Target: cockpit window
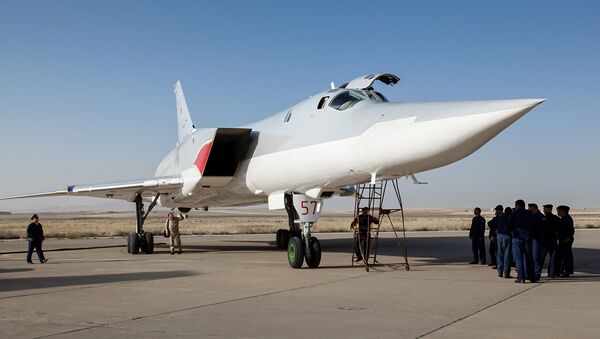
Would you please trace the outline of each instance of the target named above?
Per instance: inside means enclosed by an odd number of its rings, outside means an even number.
[[[389,102],[389,101],[384,95],[379,92],[375,92],[377,91],[373,92],[379,97],[382,102]]]
[[[329,98],[329,96],[325,96],[321,98],[318,104],[317,110],[318,109],[322,109],[325,105],[327,101]]]
[[[372,88],[367,88],[362,91],[363,94],[366,95],[370,99],[381,102],[388,102],[387,98],[381,94],[382,93],[376,91]]]
[[[366,99],[361,95],[352,91],[344,91],[331,100],[329,106],[337,110],[345,110],[353,106],[360,101]]]

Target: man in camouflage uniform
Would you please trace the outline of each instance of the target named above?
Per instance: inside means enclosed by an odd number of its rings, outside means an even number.
[[[179,230],[179,222],[185,219],[186,217],[185,215],[180,213],[179,216],[175,216],[174,212],[170,212],[165,223],[165,229],[166,229],[170,239],[170,254],[172,255],[174,254],[175,246],[177,246],[178,250],[178,254],[182,254],[182,249]]]

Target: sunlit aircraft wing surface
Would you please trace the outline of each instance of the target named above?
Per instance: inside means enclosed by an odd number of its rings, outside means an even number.
[[[5,200],[35,197],[68,196],[79,196],[103,198],[112,198],[130,201],[134,201],[137,195],[147,196],[149,197],[159,193],[164,194],[171,194],[181,189],[184,180],[179,176],[168,176],[166,177],[156,177],[144,179],[117,182],[97,184],[69,185],[66,190],[61,190],[6,197],[0,198],[0,200]]]

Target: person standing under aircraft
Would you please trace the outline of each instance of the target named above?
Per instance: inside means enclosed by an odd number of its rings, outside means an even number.
[[[482,265],[486,264],[485,237],[485,219],[480,215],[482,210],[478,207],[476,207],[473,212],[475,216],[473,217],[471,226],[469,234],[469,238],[471,239],[473,255],[473,260],[468,264],[477,264],[478,262]]]
[[[490,265],[493,269],[497,269],[497,227],[498,229],[497,221],[498,217],[502,216],[503,212],[503,205],[498,205],[495,209],[495,214],[494,218],[487,223],[489,228],[489,241],[490,239],[489,252],[491,261]]]
[[[512,231],[509,231],[510,245],[509,257],[510,263],[510,267],[516,267],[514,258],[512,250]],[[512,216],[513,210],[511,207],[507,206],[504,211],[504,214],[506,218],[507,223],[509,223],[510,218],[511,214]],[[510,226],[509,224],[509,228],[510,230]]]
[[[497,241],[498,245],[498,276],[507,279],[512,278],[510,274],[510,269],[512,265],[512,241],[510,231],[509,218],[512,213],[512,208],[508,207],[504,210],[504,214],[498,219],[497,228],[498,237]],[[495,208],[502,207],[502,205],[499,205]]]
[[[497,268],[499,277],[510,278],[511,262],[511,241],[510,230],[508,222],[508,216],[503,213],[503,205],[498,205],[495,209],[496,216],[490,222],[495,226],[497,237],[496,241],[497,247]],[[507,207],[508,212],[512,212],[511,208]]]
[[[556,276],[556,251],[558,239],[558,233],[560,226],[560,218],[552,213],[553,205],[549,204],[543,205],[544,215],[543,223],[544,225],[544,235],[541,261],[542,267],[547,254],[549,257],[548,268],[548,278],[554,279]]]
[[[28,250],[26,259],[29,264],[33,264],[32,259],[32,254],[34,249],[36,250],[38,258],[41,263],[46,263],[48,260],[44,256],[42,248],[42,244],[44,240],[44,236],[42,224],[39,222],[39,218],[37,214],[35,214],[31,217],[32,223],[28,224],[27,230]]]
[[[514,258],[516,262],[517,278],[514,282],[519,283],[525,283],[525,281],[528,277],[528,272],[533,273],[531,266],[533,263],[531,251],[531,237],[533,226],[533,216],[525,208],[525,202],[520,199],[515,202],[515,207],[511,216],[510,217],[510,227],[512,234],[512,249]],[[535,276],[529,276],[530,281],[535,281]]]
[[[369,239],[369,235],[370,229],[371,224],[379,224],[379,220],[371,215],[369,212],[369,207],[363,207],[361,210],[361,214],[356,218],[355,218],[351,224],[351,228],[354,230],[355,244],[354,243],[356,257],[357,257],[356,261],[362,261],[364,257],[368,259],[368,248],[370,244],[367,240]],[[358,224],[358,228],[356,227]]]
[[[533,223],[532,244],[532,250],[534,266],[534,272],[535,280],[539,280],[541,278],[541,274],[544,262],[542,258],[543,250],[544,228],[544,215],[539,209],[537,204],[533,203],[528,203],[528,211],[533,215],[534,219]]]
[[[557,207],[557,213],[561,220],[558,236],[558,254],[557,267],[559,267],[558,273],[559,273],[561,277],[568,277],[574,273],[574,262],[573,258],[572,247],[574,240],[574,223],[572,218],[569,213],[570,207],[563,205]]]
[[[177,246],[178,250],[178,254],[182,254],[182,249],[179,230],[179,222],[185,219],[186,217],[185,215],[180,213],[179,216],[175,216],[173,212],[169,212],[167,219],[165,223],[165,228],[168,232],[170,240],[170,254],[172,255],[174,254],[175,246]]]

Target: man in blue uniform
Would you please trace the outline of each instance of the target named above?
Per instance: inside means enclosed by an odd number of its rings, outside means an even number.
[[[32,259],[32,254],[34,250],[36,250],[40,263],[44,263],[48,261],[44,256],[42,248],[42,243],[44,239],[43,227],[39,222],[39,218],[37,214],[34,214],[31,218],[32,221],[27,228],[27,234],[28,246],[27,257],[26,259],[29,264],[33,264]]]
[[[489,233],[488,237],[490,242],[489,248],[489,252],[491,260],[490,266],[492,266],[492,269],[497,269],[497,248],[498,250],[497,241],[497,226],[498,228],[497,222],[499,217],[503,215],[503,205],[498,205],[495,209],[495,216],[487,224],[489,228]]]
[[[528,203],[528,210],[533,216],[532,250],[534,266],[534,270],[533,274],[536,280],[540,280],[543,265],[544,261],[542,257],[543,247],[544,229],[543,218],[544,220],[544,215],[539,209],[537,204],[533,203]]]
[[[572,245],[574,241],[574,223],[572,218],[569,213],[570,208],[568,206],[562,205],[557,207],[557,213],[560,218],[560,226],[558,234],[558,246],[557,250],[558,254],[557,267],[559,268],[558,272],[561,277],[568,277],[574,273],[574,265],[573,260]]]
[[[531,239],[533,228],[533,218],[532,214],[525,210],[525,202],[519,199],[515,203],[515,207],[510,218],[510,227],[512,234],[512,248],[513,254],[516,264],[517,275],[516,283],[525,283],[525,281],[528,277],[528,270],[533,273],[532,265],[533,263],[531,251]],[[529,276],[530,281],[535,281],[535,276]]]
[[[511,241],[510,230],[508,220],[508,216],[503,213],[503,205],[498,205],[495,209],[495,217],[487,224],[490,226],[490,230],[494,227],[496,231],[497,257],[497,268],[499,277],[510,278],[511,262]]]
[[[472,243],[473,261],[469,264],[477,264],[478,262],[482,265],[486,264],[485,237],[485,219],[481,215],[481,210],[478,206],[474,210],[474,215],[471,226],[469,234]]]
[[[513,210],[511,207],[507,206],[504,211],[504,214],[506,218],[506,222],[508,223],[509,231],[510,245],[509,256],[508,254],[510,261],[510,267],[516,267],[515,262],[514,255],[513,257],[512,242],[512,230],[510,230],[510,217],[512,214]]]
[[[543,244],[541,262],[543,266],[547,254],[549,256],[548,269],[548,278],[552,279],[556,277],[556,251],[558,239],[558,233],[560,226],[560,218],[552,213],[553,205],[551,204],[547,204],[543,206],[544,212],[544,216],[543,220],[544,230]]]

